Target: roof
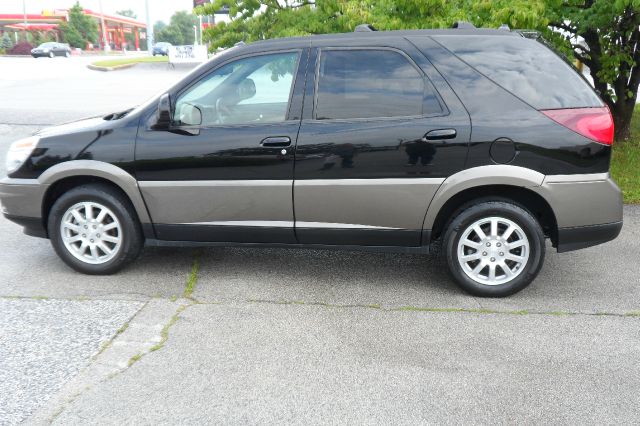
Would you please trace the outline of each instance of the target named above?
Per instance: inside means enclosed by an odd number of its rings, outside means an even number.
[[[41,14],[27,14],[26,19],[28,24],[40,22],[57,23],[67,19],[68,11],[70,9],[56,9],[52,11],[45,11]],[[146,23],[132,18],[119,15],[114,15],[104,14],[104,18],[107,23],[116,23],[141,28],[146,28]],[[23,14],[0,14],[0,22],[19,23],[24,21],[25,17]],[[83,11],[85,15],[92,17],[95,19],[100,19],[102,15],[98,12],[93,11],[89,9],[84,9]]]
[[[47,31],[59,28],[58,27],[58,24],[52,23],[36,23],[28,22],[26,25],[22,22],[18,23],[5,25],[5,28],[18,30],[22,30],[26,28],[28,30],[32,30]]]
[[[485,28],[476,28],[470,29],[462,28],[448,29],[429,29],[407,30],[379,31],[367,31],[314,35],[299,37],[280,38],[276,39],[262,40],[251,43],[251,45],[264,45],[284,43],[299,42],[328,41],[338,40],[375,38],[394,37],[419,36],[444,35],[471,35],[494,36],[513,36],[520,37],[519,33],[505,30]]]

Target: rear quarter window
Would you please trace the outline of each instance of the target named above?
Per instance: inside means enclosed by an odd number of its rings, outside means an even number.
[[[469,36],[435,36],[433,38],[469,65],[499,85],[527,103],[537,109],[549,109],[595,107],[600,107],[604,105],[590,85],[567,63],[555,53],[537,41],[520,37],[498,36],[487,37]]]

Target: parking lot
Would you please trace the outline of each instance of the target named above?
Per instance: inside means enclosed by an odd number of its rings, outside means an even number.
[[[636,423],[640,415],[640,206],[625,206],[622,236],[604,245],[560,255],[550,248],[541,274],[527,290],[506,299],[482,299],[469,296],[454,287],[441,261],[422,255],[359,253],[282,249],[213,248],[209,249],[147,248],[137,262],[115,276],[84,276],[69,269],[56,256],[47,240],[24,236],[18,226],[0,217],[0,424],[91,423],[371,423]],[[4,174],[4,155],[11,142],[48,125],[127,108],[155,94],[188,71],[156,63],[104,74],[86,69],[87,58],[54,59],[0,58],[0,174]]]

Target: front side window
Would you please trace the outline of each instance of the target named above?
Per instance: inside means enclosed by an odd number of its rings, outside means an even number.
[[[200,124],[204,126],[265,123],[281,122],[286,120],[289,100],[298,60],[298,52],[288,52],[250,57],[231,62],[215,70],[180,95],[176,101],[173,120],[175,125],[187,125]],[[192,122],[194,107],[199,110],[198,123]]]
[[[441,111],[441,107],[435,94],[432,89],[425,90],[425,82],[421,74],[404,55],[392,50],[327,50],[322,52],[319,68],[315,118],[319,120],[388,117],[417,116]]]

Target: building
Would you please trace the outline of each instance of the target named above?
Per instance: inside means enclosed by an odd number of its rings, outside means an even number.
[[[146,39],[146,23],[125,16],[101,14],[88,9],[84,9],[84,14],[96,20],[99,28],[99,47],[103,48],[102,31],[102,17],[104,21],[108,42],[112,49],[121,49],[125,46],[129,49],[140,49],[140,39]],[[15,34],[16,40],[19,33],[23,31],[50,33],[56,41],[60,41],[61,37],[58,29],[59,23],[68,21],[68,9],[43,10],[41,14],[27,14],[25,18],[24,14],[0,14],[0,34],[7,32]]]

